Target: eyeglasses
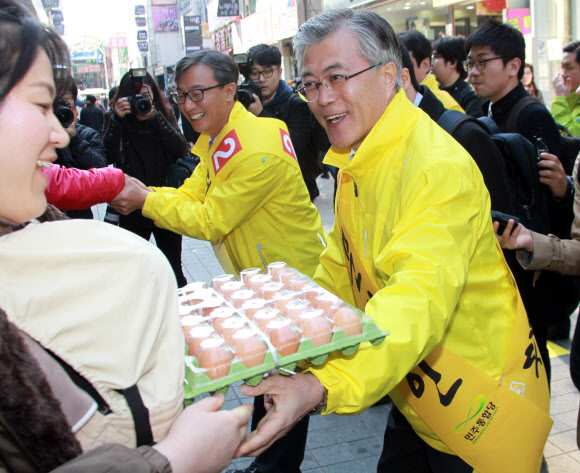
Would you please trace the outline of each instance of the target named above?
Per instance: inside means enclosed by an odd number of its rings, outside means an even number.
[[[180,92],[174,92],[170,94],[170,97],[173,102],[180,105],[186,103],[186,97],[193,102],[198,102],[203,100],[204,96],[204,92],[218,87],[223,87],[225,84],[216,84],[216,85],[204,88],[198,89],[192,89],[186,93]]]
[[[261,74],[265,79],[272,77],[275,69],[277,69],[277,65],[276,67],[268,69],[262,70],[263,71],[252,70],[250,73],[250,78],[254,80],[258,80]]]
[[[298,89],[299,92],[305,97],[307,102],[312,102],[318,99],[319,89],[322,84],[325,87],[326,91],[332,94],[339,94],[345,86],[347,82],[347,80],[365,72],[375,67],[381,66],[382,64],[378,63],[350,75],[337,74],[333,74],[323,77],[320,82],[308,81],[304,81]]]
[[[475,65],[480,72],[486,69],[486,62],[490,61],[504,58],[501,56],[496,56],[498,57],[486,58],[482,58],[475,61],[466,60],[462,62],[464,68],[466,72],[470,72],[473,68]]]

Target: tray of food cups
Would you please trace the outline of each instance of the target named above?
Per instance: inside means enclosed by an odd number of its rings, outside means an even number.
[[[257,267],[241,271],[239,279],[232,275],[223,275],[213,279],[210,287],[200,282],[187,285],[178,292],[180,307],[180,319],[187,345],[186,366],[186,398],[192,398],[204,392],[226,391],[229,385],[241,380],[254,386],[272,369],[277,368],[283,373],[291,373],[299,362],[306,361],[315,365],[323,364],[331,352],[339,350],[345,355],[354,354],[361,342],[381,343],[389,332],[380,329],[369,316],[319,286],[311,279],[283,262],[269,264],[267,273]]]

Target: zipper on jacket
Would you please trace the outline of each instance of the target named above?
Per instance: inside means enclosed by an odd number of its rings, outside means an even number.
[[[364,233],[364,244],[363,259],[367,259],[366,258],[367,242],[368,232],[365,228]]]

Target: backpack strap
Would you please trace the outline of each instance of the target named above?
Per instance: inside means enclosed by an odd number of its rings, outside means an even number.
[[[498,134],[502,132],[501,131],[493,119],[489,117],[483,116],[476,119],[476,120],[481,127],[490,135]]]
[[[132,415],[135,427],[136,441],[136,447],[153,444],[153,435],[150,422],[149,411],[145,405],[139,392],[137,385],[134,385],[127,388],[114,390],[118,393],[124,396]]]
[[[531,96],[526,96],[518,101],[515,106],[511,111],[508,117],[506,125],[506,132],[511,133],[516,133],[516,128],[517,120],[521,111],[528,106],[535,103],[542,104],[537,99]]]
[[[464,123],[468,121],[475,121],[475,119],[471,116],[456,110],[446,110],[439,118],[437,121],[438,125],[446,131],[452,136],[459,127]]]

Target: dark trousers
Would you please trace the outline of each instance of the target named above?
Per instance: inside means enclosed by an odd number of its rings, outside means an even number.
[[[154,235],[157,247],[163,252],[170,264],[175,275],[178,287],[186,286],[187,282],[182,270],[182,236],[171,231],[154,226],[151,228],[140,226],[125,225],[122,218],[119,223],[121,227],[136,234],[149,241],[152,233]]]
[[[394,404],[389,414],[385,433],[383,450],[377,468],[377,473],[472,473],[474,469],[458,457],[441,452],[427,445],[413,430],[411,426]]]
[[[285,436],[274,443],[271,447],[256,458],[255,463],[260,473],[299,473],[301,464],[304,458],[309,421],[309,416],[307,415],[296,424]],[[254,410],[251,424],[254,431],[259,422],[265,415],[264,400],[263,396],[259,396],[254,399]]]

